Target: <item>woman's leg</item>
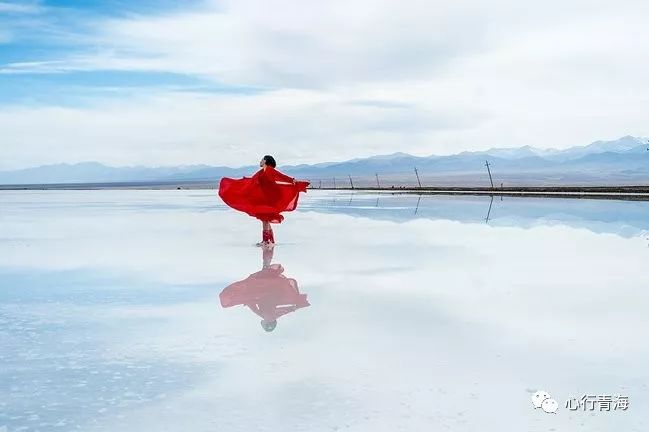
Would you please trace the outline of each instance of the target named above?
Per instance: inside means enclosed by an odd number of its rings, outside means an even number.
[[[256,246],[262,246],[265,242],[267,236],[265,228],[266,227],[266,223],[264,221],[260,221],[262,222],[262,240],[256,244],[258,245]]]
[[[258,245],[260,246],[264,244],[274,243],[274,239],[272,227],[268,221],[262,221],[262,240]]]
[[[266,221],[264,221],[263,225],[263,229],[266,234],[265,233],[264,239],[270,243],[274,243],[274,235],[270,222]]]

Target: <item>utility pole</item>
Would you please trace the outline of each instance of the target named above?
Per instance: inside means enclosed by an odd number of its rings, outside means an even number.
[[[415,167],[414,169],[417,179],[419,187],[420,188],[422,187],[421,184],[417,168]]]
[[[348,175],[349,177],[351,189],[354,189],[354,187],[351,175],[350,174]]]
[[[490,165],[488,161],[488,159],[485,163],[485,165],[487,168],[490,180],[492,190],[494,187],[492,177],[490,170]]]
[[[379,180],[378,173],[375,173],[376,178],[377,188],[379,188],[380,190],[380,185]]]

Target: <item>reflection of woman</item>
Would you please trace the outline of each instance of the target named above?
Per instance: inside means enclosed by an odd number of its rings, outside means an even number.
[[[262,241],[257,245],[271,244],[275,242],[271,223],[281,223],[284,218],[280,213],[294,210],[297,206],[299,193],[305,192],[309,182],[297,180],[282,173],[276,169],[276,161],[271,155],[264,155],[259,164],[261,169],[251,177],[245,177],[241,179],[234,179],[225,177],[221,179],[219,187],[219,195],[226,204],[235,209],[246,213],[262,221]]]
[[[261,324],[263,329],[268,332],[272,331],[276,328],[278,318],[293,311],[310,305],[305,294],[300,294],[296,280],[283,275],[284,269],[280,264],[271,264],[273,253],[273,246],[262,246],[263,256],[263,268],[259,271],[250,275],[244,280],[233,283],[224,289],[220,294],[221,305],[225,308],[237,305],[245,305],[262,318]]]

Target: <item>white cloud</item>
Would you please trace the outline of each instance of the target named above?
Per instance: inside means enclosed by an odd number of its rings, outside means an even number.
[[[575,0],[567,4],[557,1],[538,3],[499,0],[486,4],[472,0],[453,2],[408,1],[314,2],[241,0],[234,2],[207,3],[194,11],[98,20],[83,40],[93,48],[52,60],[35,59],[0,67],[3,74],[79,71],[143,71],[179,73],[233,85],[250,85],[270,90],[256,95],[161,93],[116,101],[97,100],[92,107],[75,109],[6,107],[0,114],[0,122],[8,148],[5,165],[22,166],[38,163],[94,159],[117,164],[217,163],[246,164],[265,151],[285,155],[285,162],[312,162],[398,151],[425,154],[528,144],[544,147],[565,147],[628,134],[649,135],[647,108],[649,100],[649,45],[648,11],[641,1],[627,0],[615,2]]]
[[[16,31],[16,22],[21,20],[16,17],[26,15],[26,16],[30,17],[35,14],[41,13],[43,9],[38,3],[32,2],[27,2],[17,3],[0,1],[0,44],[7,44],[15,40],[14,32]]]
[[[356,155],[387,151],[406,134],[414,141],[403,145],[414,152],[431,130],[471,125],[470,113],[441,109],[437,112],[426,113],[416,107],[386,107],[369,104],[359,95],[327,93],[309,90],[276,90],[253,95],[225,94],[161,93],[126,101],[112,101],[95,108],[72,108],[52,107],[0,110],[0,130],[4,130],[4,157],[20,165],[54,163],[62,159],[71,161],[98,160],[117,165],[134,164],[159,164],[166,165],[197,162],[238,165],[253,163],[262,154],[273,152],[286,162],[304,162],[332,158],[350,158]],[[363,100],[363,104],[354,104],[353,100]]]
[[[37,3],[31,2],[13,3],[15,2],[0,2],[0,13],[5,13],[28,14],[37,13],[41,11],[42,9]]]

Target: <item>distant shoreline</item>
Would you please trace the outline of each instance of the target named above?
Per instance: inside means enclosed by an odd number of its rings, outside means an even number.
[[[62,183],[40,184],[12,184],[4,185],[0,184],[0,191],[7,190],[24,190],[28,191],[39,190],[105,190],[103,189],[115,190],[134,189],[148,190],[197,189],[216,189],[218,182],[212,181],[203,181],[181,182],[176,181],[168,182],[161,181],[159,182],[107,182],[85,183]]]
[[[379,188],[375,187],[363,188],[313,188],[317,190],[338,190],[372,192],[380,193],[387,192],[394,194],[439,195],[462,195],[485,196],[529,197],[548,198],[569,198],[649,201],[649,186],[532,186],[510,187],[464,187],[460,186],[438,187],[401,187]]]
[[[327,188],[309,188],[313,190],[342,191],[350,191],[401,194],[454,195],[463,195],[527,197],[604,199],[649,201],[649,185],[625,186],[532,186],[510,187],[464,187],[460,186],[436,187],[369,187],[353,188],[349,187]],[[192,190],[217,189],[217,182],[211,181],[196,181],[194,182],[126,182],[104,183],[79,183],[0,185],[0,191],[76,190]]]

